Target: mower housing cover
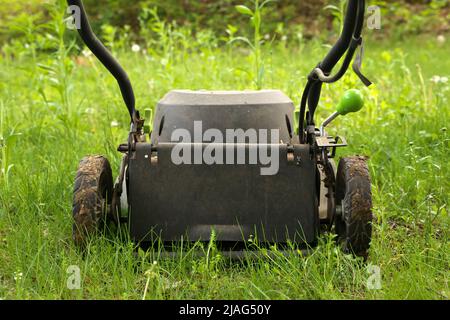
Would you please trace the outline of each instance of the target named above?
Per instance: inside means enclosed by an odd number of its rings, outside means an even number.
[[[240,242],[255,237],[260,241],[284,243],[290,240],[297,243],[312,244],[315,240],[319,229],[317,178],[316,162],[309,144],[300,144],[297,136],[294,132],[294,104],[284,93],[275,90],[253,91],[187,91],[175,90],[169,92],[157,105],[150,142],[136,142],[135,151],[131,154],[127,171],[127,193],[131,236],[135,241],[144,242],[160,237],[166,241],[177,241],[184,239],[191,241],[209,241],[213,229],[218,241]],[[250,153],[264,151],[277,153],[277,171],[273,174],[260,174],[268,166],[257,162],[249,163]],[[250,142],[225,139],[229,129],[258,132],[267,130],[269,138],[265,141]],[[203,154],[212,143],[217,152],[224,157],[223,162],[208,164],[195,158],[195,153]],[[180,148],[180,142],[184,151],[191,151],[190,163],[173,162],[174,148]],[[224,137],[222,141],[205,141],[203,134],[210,129],[215,129],[215,134]],[[181,141],[177,135],[177,129],[183,129],[184,135],[191,139]],[[240,162],[236,155],[245,151],[245,163]],[[270,135],[271,130],[277,130],[278,138],[275,142]],[[232,155],[231,159],[225,161],[225,155]]]

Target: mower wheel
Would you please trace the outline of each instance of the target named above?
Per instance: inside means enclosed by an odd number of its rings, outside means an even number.
[[[368,254],[368,250],[370,245],[372,229],[372,206],[371,185],[368,167],[366,162],[366,158],[361,156],[355,156],[351,157],[343,158],[339,162],[336,179],[336,205],[337,211],[335,219],[335,229],[339,243],[341,243],[344,251],[366,259]]]
[[[107,218],[108,204],[111,204],[113,189],[112,171],[108,160],[102,156],[87,156],[80,161],[75,181],[73,196],[73,239],[76,245],[80,247],[84,246],[89,236],[97,231],[102,224]]]

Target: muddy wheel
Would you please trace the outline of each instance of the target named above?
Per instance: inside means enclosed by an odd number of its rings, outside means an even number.
[[[107,218],[107,213],[108,207],[111,203],[113,188],[112,171],[109,163],[107,159],[101,156],[87,156],[80,161],[75,181],[73,196],[73,238],[76,245],[83,247],[88,237],[97,231],[102,224]]]
[[[337,234],[337,239],[342,246],[344,251],[366,259],[368,254],[368,250],[370,245],[372,229],[372,203],[370,178],[367,164],[365,158],[360,156],[354,156],[341,159],[338,166],[336,181],[336,205],[337,211],[335,221],[335,230]]]

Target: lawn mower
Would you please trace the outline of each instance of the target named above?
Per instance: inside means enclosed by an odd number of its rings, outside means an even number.
[[[246,251],[248,241],[257,239],[259,243],[283,245],[294,244],[301,250],[316,247],[321,232],[334,231],[338,242],[346,252],[363,257],[367,256],[371,238],[372,204],[369,172],[365,156],[342,157],[336,167],[334,160],[337,148],[347,146],[346,139],[327,135],[326,128],[337,116],[359,111],[364,104],[361,92],[355,89],[346,91],[333,114],[317,127],[314,120],[323,84],[336,82],[344,75],[353,60],[352,69],[367,87],[372,83],[361,73],[362,50],[362,30],[364,22],[365,0],[348,0],[341,36],[323,60],[309,74],[298,110],[290,99],[279,90],[241,91],[172,90],[159,101],[153,116],[151,109],[145,109],[142,116],[135,106],[135,97],[127,74],[93,33],[81,0],[67,0],[71,8],[77,8],[79,21],[78,32],[85,44],[116,79],[130,116],[130,129],[127,141],[118,147],[118,152],[123,153],[118,178],[113,182],[111,166],[105,157],[96,155],[83,158],[79,165],[74,187],[73,210],[73,236],[75,243],[81,246],[106,221],[125,223],[132,241],[143,246],[158,239],[159,243],[169,244],[181,241],[185,243],[215,241],[226,251]],[[343,56],[342,65],[334,75],[330,73]]]

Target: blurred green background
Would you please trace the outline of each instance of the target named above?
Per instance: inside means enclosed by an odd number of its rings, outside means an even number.
[[[118,40],[138,42],[145,42],[152,36],[156,16],[168,25],[194,35],[211,33],[215,39],[227,41],[231,33],[240,33],[251,32],[246,26],[246,17],[232,8],[236,5],[245,4],[251,7],[251,1],[237,0],[116,0],[112,1],[102,0],[84,0],[85,5],[90,16],[93,27],[103,40]],[[318,37],[322,40],[330,35],[334,27],[339,23],[340,15],[338,11],[344,4],[346,0],[283,0],[270,4],[270,9],[264,11],[264,23],[261,29],[265,35],[283,37],[289,41]],[[378,5],[382,11],[382,32],[377,33],[377,37],[393,39],[423,33],[437,35],[449,32],[450,9],[449,0],[412,0],[390,1],[374,0],[368,1],[368,5]],[[46,42],[48,35],[44,24],[52,19],[52,10],[55,1],[47,0],[3,0],[0,9],[0,43],[23,44],[35,42],[39,50],[49,48],[51,40]]]

